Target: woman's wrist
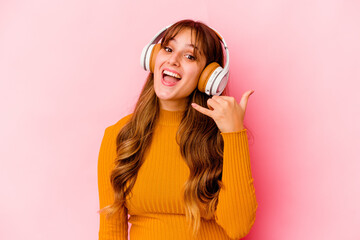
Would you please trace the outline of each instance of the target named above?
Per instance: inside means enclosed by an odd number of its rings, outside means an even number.
[[[235,128],[226,129],[222,131],[220,129],[221,133],[223,133],[238,132],[243,130],[245,129],[244,125],[240,125]]]

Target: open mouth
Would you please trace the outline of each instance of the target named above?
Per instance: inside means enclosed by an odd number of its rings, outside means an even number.
[[[169,70],[164,70],[162,74],[162,83],[167,86],[172,86],[176,85],[177,82],[181,80],[181,76],[178,74],[168,71]]]

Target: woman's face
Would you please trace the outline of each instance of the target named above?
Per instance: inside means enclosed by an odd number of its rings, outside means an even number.
[[[161,108],[167,110],[172,111],[183,110],[187,103],[187,97],[194,91],[197,86],[199,77],[206,64],[206,58],[202,52],[198,50],[198,59],[195,59],[193,46],[190,44],[195,41],[193,35],[193,41],[191,41],[191,30],[187,28],[182,30],[172,39],[169,42],[166,46],[159,51],[155,61],[154,74],[154,89],[156,94],[159,99]],[[172,74],[168,72],[163,73],[166,70],[176,74],[176,77],[171,77],[166,74]]]

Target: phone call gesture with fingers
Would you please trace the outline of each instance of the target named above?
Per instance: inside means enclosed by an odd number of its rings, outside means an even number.
[[[239,104],[234,97],[226,96],[219,96],[215,95],[208,99],[207,104],[209,109],[201,106],[195,103],[192,103],[193,108],[201,113],[206,115],[212,118],[215,122],[222,133],[231,132],[236,132],[245,129],[243,123],[246,110],[247,102],[249,97],[255,90],[251,90],[244,93]]]

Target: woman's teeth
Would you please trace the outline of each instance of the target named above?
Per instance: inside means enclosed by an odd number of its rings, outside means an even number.
[[[165,70],[163,72],[164,76],[165,74],[176,78],[181,79],[181,76],[175,73]]]

